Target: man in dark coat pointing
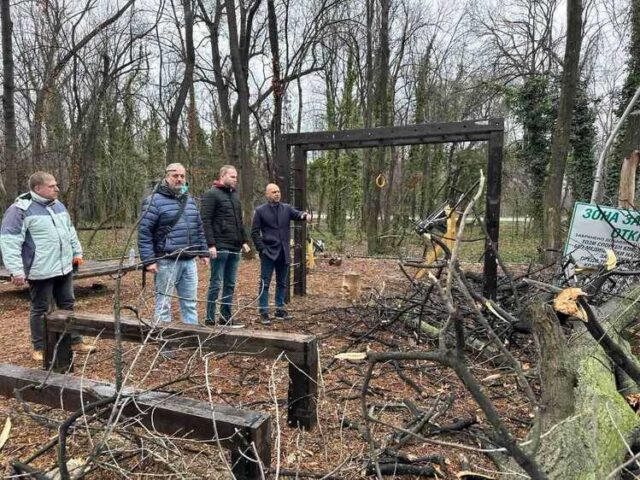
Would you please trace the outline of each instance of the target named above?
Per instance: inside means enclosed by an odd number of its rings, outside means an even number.
[[[302,212],[287,204],[280,203],[281,193],[279,187],[273,183],[266,186],[265,196],[268,202],[255,209],[252,227],[252,239],[260,255],[261,269],[259,285],[259,308],[261,323],[266,325],[270,324],[268,301],[268,295],[271,278],[274,270],[276,274],[276,281],[275,302],[276,308],[275,315],[276,319],[287,320],[291,318],[284,308],[287,275],[290,262],[290,221],[311,221],[311,215],[307,212]]]

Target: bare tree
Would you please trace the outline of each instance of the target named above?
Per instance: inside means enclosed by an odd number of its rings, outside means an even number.
[[[545,225],[544,236],[547,261],[557,258],[561,248],[561,222],[563,181],[569,147],[573,110],[580,73],[580,54],[582,42],[583,10],[582,0],[569,0],[567,4],[567,13],[568,25],[558,113],[553,133],[550,168],[545,195]]]
[[[192,0],[181,0],[183,9],[185,36],[184,41],[184,59],[185,69],[183,78],[178,93],[176,101],[169,115],[168,121],[169,131],[167,142],[167,163],[175,162],[176,154],[176,147],[178,143],[178,125],[186,100],[187,96],[193,85],[193,78],[195,63],[195,53],[193,35],[194,20],[193,5]]]
[[[14,99],[15,84],[14,79],[13,38],[12,39],[13,25],[11,18],[10,0],[2,0],[0,7],[0,16],[2,40],[3,74],[3,104],[4,138],[5,147],[4,154],[4,164],[5,168],[4,183],[0,174],[0,195],[4,200],[0,205],[8,206],[18,194],[17,138],[15,112]]]

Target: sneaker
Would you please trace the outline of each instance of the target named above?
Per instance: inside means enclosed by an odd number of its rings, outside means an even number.
[[[286,310],[280,309],[282,310],[276,310],[275,315],[276,319],[286,321],[292,320],[293,318]]]
[[[224,327],[238,329],[243,328],[246,326],[243,324],[238,322],[231,319],[228,320],[223,317],[220,317],[220,319],[218,323],[218,325]]]
[[[216,324],[216,322],[214,320],[210,319],[205,319],[205,320],[204,324],[207,326],[215,326]]]
[[[77,343],[72,345],[71,347],[74,352],[81,353],[91,354],[97,351],[97,347],[95,345],[82,342],[83,343]]]
[[[240,329],[245,328],[245,324],[237,322],[238,321],[228,321],[228,322],[222,325],[223,326],[227,328]]]
[[[41,350],[34,350],[33,352],[32,350],[31,357],[32,359],[37,362],[43,362],[43,351]]]
[[[271,325],[271,323],[272,323],[268,314],[266,313],[264,313],[260,315],[260,323],[263,325]]]

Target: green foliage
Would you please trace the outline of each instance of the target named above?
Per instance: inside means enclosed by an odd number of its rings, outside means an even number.
[[[523,85],[512,89],[507,94],[507,104],[515,115],[523,130],[523,135],[516,151],[517,157],[527,173],[527,180],[529,184],[530,196],[529,211],[537,225],[541,225],[543,217],[543,202],[547,169],[550,159],[551,133],[555,117],[554,104],[554,91],[551,87],[548,77],[543,75],[537,75],[527,78]]]
[[[132,222],[136,218],[141,198],[144,193],[149,173],[145,167],[146,163],[142,152],[138,147],[136,127],[139,123],[138,114],[132,93],[134,78],[127,82],[121,100],[113,92],[107,96],[103,112],[103,126],[97,154],[96,202],[97,208],[95,221],[110,219],[115,222]]]
[[[567,178],[572,188],[575,201],[589,201],[593,185],[595,165],[593,155],[595,140],[597,133],[595,125],[596,117],[596,111],[595,106],[588,96],[585,83],[581,81],[579,85],[575,102],[572,127],[572,133],[570,141],[572,150],[567,163]]]
[[[362,193],[361,189],[362,182],[361,178],[362,162],[358,152],[351,150],[345,152],[336,150],[325,153],[321,158],[316,160],[310,172],[315,178],[313,185],[319,187],[322,191],[321,198],[326,198],[327,204],[327,224],[331,234],[340,239],[345,237],[346,225],[348,213],[360,212]],[[361,121],[356,94],[357,71],[353,55],[349,55],[341,97],[337,100],[334,88],[328,77],[326,84],[326,102],[327,125],[329,130],[340,129],[353,129],[361,125]]]

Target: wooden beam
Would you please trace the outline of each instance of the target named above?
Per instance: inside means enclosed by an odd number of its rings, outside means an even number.
[[[370,146],[449,142],[461,141],[488,140],[491,133],[504,130],[504,123],[502,118],[491,118],[493,119],[456,122],[423,124],[350,130],[313,132],[309,132],[294,134],[286,134],[281,137],[290,145],[302,145],[307,150],[313,150],[315,145],[325,145],[324,149],[341,144],[341,148],[349,148]],[[401,143],[408,140],[412,143]],[[396,141],[400,143],[384,143]]]
[[[495,252],[499,247],[499,231],[501,196],[502,162],[503,151],[504,133],[500,131],[491,134],[488,145],[487,189],[486,194],[485,222],[488,234],[485,244],[484,278],[483,293],[486,298],[495,299],[497,294],[497,258]]]
[[[153,327],[151,323],[134,318],[123,316],[121,320],[122,340],[141,344],[147,338],[152,342],[167,342],[175,348],[200,349],[204,352],[219,352],[275,358],[284,352],[290,362],[289,413],[289,425],[310,429],[316,424],[315,412],[317,396],[316,386],[318,377],[317,348],[316,336],[310,335],[280,332],[265,330],[241,330],[224,327],[215,328],[183,324],[178,325],[164,324]],[[73,329],[81,335],[105,338],[114,338],[114,318],[110,315],[57,310],[45,316],[45,369],[53,363],[55,371],[66,371],[71,365],[72,353],[66,333]],[[305,382],[298,384],[301,377],[305,377]],[[308,398],[307,402],[301,400]]]
[[[290,198],[289,185],[291,173],[289,151],[292,146],[299,147],[304,151],[360,148],[408,145],[482,141],[489,142],[488,151],[486,210],[486,220],[490,239],[485,244],[484,281],[483,293],[490,298],[495,298],[497,287],[497,260],[491,244],[497,249],[499,245],[499,221],[501,194],[502,153],[504,138],[504,118],[491,118],[482,120],[473,120],[458,122],[438,123],[333,131],[309,132],[281,135],[278,139],[278,156],[285,155],[281,152],[287,152],[286,162],[282,156],[279,162],[279,178],[286,182],[286,194],[283,190],[283,201]],[[299,193],[304,196],[307,192],[302,188]],[[287,302],[289,299],[289,289],[287,289]]]
[[[294,223],[294,273],[293,277],[294,283],[294,294],[300,296],[306,295],[306,252],[307,230],[306,222]],[[306,166],[307,152],[300,147],[294,147],[294,173],[293,206],[302,211],[306,210]]]
[[[487,141],[490,134],[483,133],[481,134],[455,134],[420,137],[408,137],[381,139],[361,140],[345,140],[333,142],[312,142],[304,144],[304,148],[309,151],[318,150],[331,150],[361,148],[373,148],[382,147],[448,143],[467,142],[474,142]]]
[[[266,414],[198,401],[164,392],[141,392],[126,388],[123,396],[135,398],[135,402],[128,402],[121,411],[125,417],[132,418],[149,429],[162,434],[220,444],[231,451],[233,473],[237,478],[248,479],[261,478],[259,466],[254,453],[253,444],[260,460],[267,468],[270,464],[270,419]],[[112,396],[116,393],[112,384],[12,365],[0,364],[0,396],[13,397],[16,389],[20,389],[22,400],[72,412],[80,410],[82,406],[100,399]]]
[[[129,265],[125,262],[120,270],[118,260],[102,261],[86,260],[73,275],[74,280],[107,275],[117,275],[119,271],[123,274],[130,271],[136,270],[136,265]],[[10,280],[10,274],[6,268],[0,268],[0,280]]]

